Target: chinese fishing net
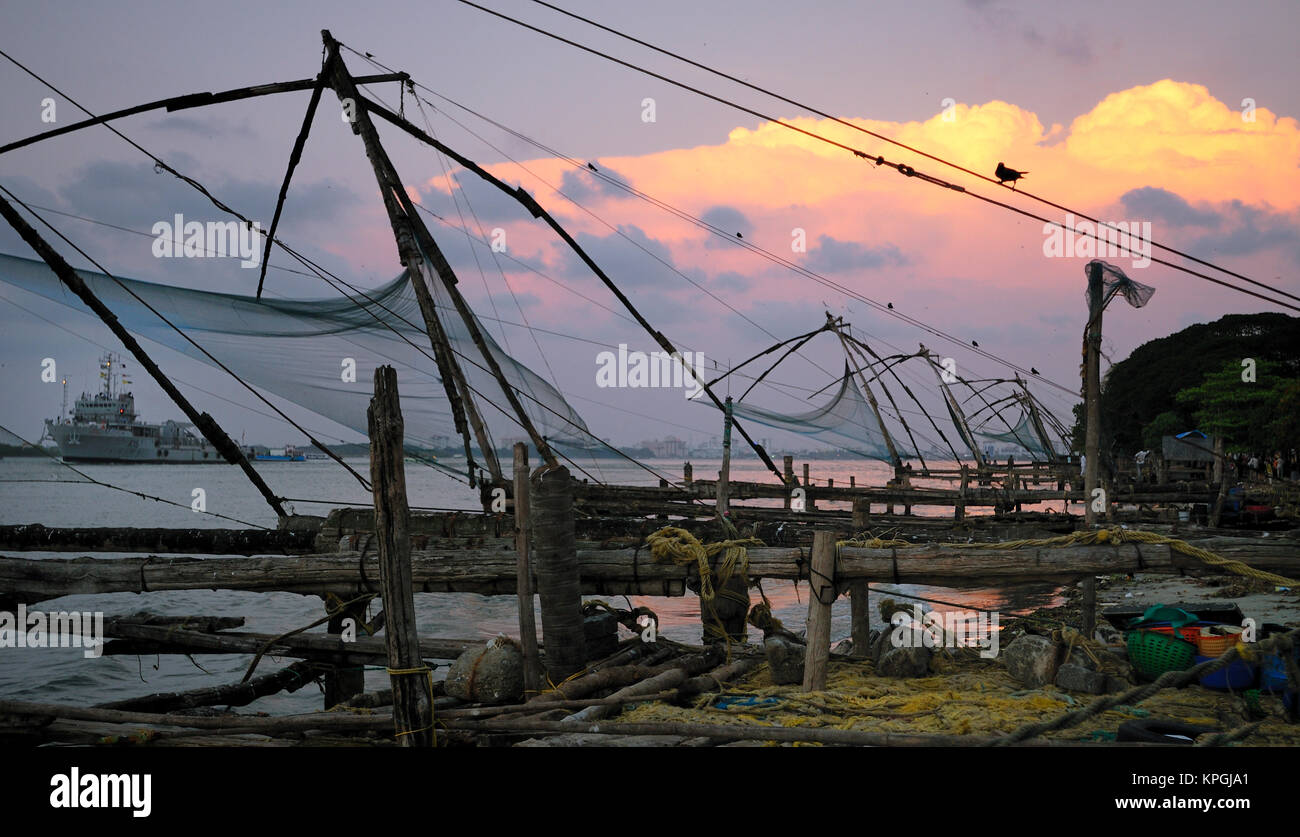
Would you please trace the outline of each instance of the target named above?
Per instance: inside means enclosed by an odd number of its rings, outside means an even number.
[[[375,368],[387,364],[397,371],[407,444],[429,448],[438,436],[455,440],[457,433],[408,272],[381,287],[327,299],[268,299],[174,287],[120,277],[121,284],[102,274],[77,270],[90,289],[132,333],[211,365],[216,365],[123,288],[127,287],[247,382],[365,435],[368,430],[367,414]],[[425,267],[418,278],[431,291],[444,331],[488,426],[497,438],[524,435],[488,366],[440,282]],[[505,352],[479,323],[478,330],[539,433],[564,446],[586,448],[594,443],[582,418],[553,386]],[[44,262],[0,254],[0,280],[93,316]]]

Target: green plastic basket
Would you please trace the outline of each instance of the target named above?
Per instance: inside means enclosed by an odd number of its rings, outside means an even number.
[[[1126,640],[1129,659],[1137,672],[1147,677],[1155,678],[1166,672],[1185,670],[1193,665],[1196,654],[1196,645],[1169,635],[1149,630],[1133,630],[1128,633]]]

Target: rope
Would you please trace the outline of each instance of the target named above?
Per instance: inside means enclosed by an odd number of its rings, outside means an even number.
[[[395,731],[395,737],[399,738],[405,735],[412,735],[432,730],[432,740],[433,746],[437,747],[437,737],[434,719],[433,690],[434,690],[433,669],[426,665],[422,665],[415,667],[403,669],[386,668],[387,673],[391,676],[399,676],[425,674],[427,677],[429,689],[428,693],[430,709],[430,724],[422,728],[409,730],[399,730]],[[396,722],[396,711],[393,718]]]
[[[1050,732],[1074,726],[1115,706],[1123,704],[1132,705],[1147,699],[1165,688],[1180,687],[1227,666],[1241,656],[1242,645],[1238,644],[1216,659],[1210,660],[1183,671],[1170,671],[1163,674],[1153,683],[1133,688],[1118,695],[1105,696],[1082,709],[1068,712],[1048,721],[1025,725],[1007,735],[992,742],[992,746],[1001,746],[1020,742]],[[1300,627],[1256,644],[1250,651],[1284,651],[1292,647],[1295,640],[1300,637]],[[1250,731],[1235,730],[1227,735],[1248,735]],[[1218,743],[1238,739],[1230,738]]]
[[[719,595],[748,607],[748,547],[761,547],[766,544],[756,538],[734,538],[704,545],[689,531],[675,527],[664,527],[646,537],[655,563],[671,562],[679,566],[696,566],[700,580],[699,593],[702,615],[706,620],[710,615],[715,625],[705,621],[705,630],[730,644],[731,639],[718,615],[714,603]],[[746,593],[723,589],[720,594],[716,588],[723,587],[737,574],[745,583]]]

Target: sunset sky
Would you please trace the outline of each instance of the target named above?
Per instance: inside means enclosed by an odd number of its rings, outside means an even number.
[[[882,354],[914,351],[922,341],[973,379],[1013,374],[969,344],[1043,375],[1029,386],[1063,420],[1078,391],[1087,256],[1045,257],[1043,223],[854,157],[851,153],[635,72],[452,0],[315,4],[298,7],[239,2],[178,8],[175,3],[1,3],[0,48],[96,114],[170,96],[314,76],[321,61],[320,29],[434,90],[419,105],[394,84],[372,86],[374,95],[511,185],[521,185],[558,218],[660,331],[723,367],[841,315]],[[985,0],[947,3],[605,2],[561,0],[563,7],[989,177],[999,162],[1024,172],[1023,189],[1104,221],[1147,223],[1155,240],[1291,293],[1300,293],[1300,59],[1300,4],[1252,1],[1232,8],[1209,2],[1046,4]],[[720,433],[718,414],[671,391],[601,389],[595,384],[596,354],[610,347],[654,348],[617,301],[545,225],[465,171],[382,122],[379,132],[413,196],[439,218],[424,217],[459,274],[462,290],[493,336],[541,376],[557,384],[596,435],[621,445],[674,434],[698,442]],[[160,219],[222,220],[219,210],[106,129],[94,128],[0,156],[0,183],[28,203],[145,233]],[[158,111],[114,123],[121,131],[266,227],[309,94],[301,92],[170,114]],[[371,288],[395,277],[402,268],[366,156],[327,90],[291,189],[279,235],[351,281]],[[0,424],[32,439],[59,408],[58,387],[40,382],[40,359],[57,357],[74,393],[91,386],[98,344],[117,348],[110,333],[87,315],[0,284]],[[481,4],[861,150],[1060,222],[1066,213],[642,48],[525,0],[484,0]],[[1230,313],[1288,310],[1164,266],[1106,258],[1157,293],[1140,311],[1118,302],[1106,312],[1104,353],[1115,362],[1145,341]],[[150,238],[50,213],[48,219],[117,275],[235,294],[252,294],[258,275],[232,259],[154,259]],[[301,440],[230,380],[161,347],[155,357],[234,435],[270,444]],[[844,362],[838,344],[825,335],[782,366],[746,401],[791,414],[812,409]],[[74,105],[0,57],[0,145],[45,130],[42,99],[55,99],[58,125],[84,118]],[[962,340],[955,345],[744,248],[749,243]],[[267,286],[278,297],[333,294],[315,280],[272,269]],[[727,231],[721,237],[591,175],[586,162],[643,194]],[[138,404],[153,422],[179,414],[155,386],[137,382]],[[31,258],[31,250],[5,225],[0,252]],[[355,442],[360,436],[298,410],[306,424]],[[505,253],[469,243],[463,223],[477,239],[504,230]],[[353,74],[383,72],[345,51]],[[448,98],[534,141],[537,146],[450,103]],[[295,266],[280,252],[272,265]]]

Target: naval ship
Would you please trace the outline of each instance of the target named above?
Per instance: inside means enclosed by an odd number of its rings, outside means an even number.
[[[119,356],[111,353],[100,358],[100,377],[103,383],[103,390],[95,396],[83,392],[70,415],[66,408],[66,379],[62,414],[56,419],[45,421],[46,435],[57,444],[62,459],[69,462],[168,463],[188,464],[225,462],[216,449],[196,432],[191,424],[169,420],[161,424],[150,424],[139,420],[131,391],[123,391],[123,385],[130,384]]]

